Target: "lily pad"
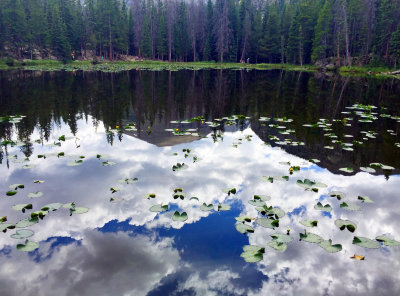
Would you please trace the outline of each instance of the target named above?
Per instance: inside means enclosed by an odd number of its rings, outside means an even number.
[[[240,255],[245,261],[251,263],[255,263],[261,261],[263,258],[263,254],[265,251],[266,250],[262,247],[254,246],[244,246],[243,248],[244,252]]]
[[[197,197],[192,197],[188,200],[194,200],[199,201],[199,198]]]
[[[354,236],[353,240],[353,244],[362,247],[367,248],[376,249],[380,248],[380,245],[378,241],[369,239],[364,237],[360,237]]]
[[[40,197],[44,194],[41,192],[33,192],[35,193],[30,193],[28,194],[28,198],[33,198]]]
[[[277,240],[272,240],[274,241],[269,242],[267,245],[279,252],[283,252],[287,249],[287,245],[285,243],[276,241]]]
[[[239,222],[243,222],[241,223],[247,222],[251,222],[252,218],[244,215],[237,217],[234,218]]]
[[[312,243],[317,243],[317,244],[323,241],[324,241],[324,239],[318,235],[313,233],[309,233],[305,232],[306,233],[300,233],[300,240],[301,240]]]
[[[270,196],[264,195],[254,195],[253,198],[255,200],[269,201],[271,198]]]
[[[118,180],[118,183],[122,184],[126,183],[124,184],[130,184],[134,183],[138,181],[138,178],[125,178],[127,179],[122,179]]]
[[[157,197],[156,196],[156,194],[154,193],[150,193],[142,195],[142,197],[148,199]]]
[[[400,244],[400,242],[389,238],[390,237],[383,236],[380,236],[376,237],[376,239],[378,242],[384,242],[382,243],[386,246],[399,246]]]
[[[35,250],[39,248],[39,244],[35,242],[32,242],[26,239],[25,244],[17,244],[16,249],[17,247],[17,250],[25,252],[30,252]]]
[[[42,207],[41,210],[48,211],[55,211],[62,207],[64,205],[60,203],[50,203],[52,204],[48,204]]]
[[[292,241],[293,241],[293,237],[290,236],[290,235],[279,233],[275,233],[271,235],[270,235],[274,241],[281,243],[288,243]]]
[[[361,207],[357,205],[349,203],[344,202],[340,204],[340,207],[350,211],[357,211],[361,209]]]
[[[248,203],[254,206],[258,207],[262,207],[266,205],[267,204],[263,201],[258,199],[256,200],[249,200]]]
[[[5,232],[9,229],[14,229],[16,226],[14,224],[8,223],[0,223],[0,231]]]
[[[18,191],[10,191],[6,192],[6,195],[9,196],[13,196],[18,193],[16,192]]]
[[[40,180],[34,180],[33,183],[37,184],[41,184],[45,182],[46,181]]]
[[[101,163],[103,164],[101,165],[106,166],[112,166],[116,164],[115,162],[107,161]]]
[[[367,196],[358,196],[358,200],[361,200],[362,202],[369,203],[373,203],[373,201]]]
[[[88,208],[84,207],[73,207],[75,208],[70,208],[70,215],[77,214],[83,214],[88,212],[89,210]]]
[[[222,192],[224,192],[229,195],[231,194],[235,195],[237,191],[236,188],[226,188],[222,190],[224,191]]]
[[[257,224],[265,228],[269,228],[274,229],[275,227],[279,227],[279,220],[277,220],[266,218],[257,218],[255,221]]]
[[[314,207],[314,209],[323,211],[330,212],[332,211],[332,208],[330,204],[328,204],[322,205],[319,201]]]
[[[114,193],[120,191],[120,189],[116,187],[111,187],[110,189],[111,193]]]
[[[254,228],[249,225],[242,223],[237,223],[235,226],[237,231],[239,231],[239,232],[244,234],[248,232],[252,233],[254,232]]]
[[[332,245],[332,241],[330,238],[329,240],[325,240],[318,243],[318,245],[324,249],[328,252],[330,253],[334,253],[338,252],[342,250],[342,246],[343,245],[339,244]]]
[[[300,222],[300,223],[305,226],[310,227],[317,227],[318,221],[316,220],[309,220],[307,219]]]
[[[18,205],[14,205],[12,208],[17,211],[22,211],[24,213],[26,209],[32,209],[32,204],[16,204]]]
[[[33,225],[37,223],[38,223],[39,219],[37,218],[27,218],[22,220],[21,220],[17,223],[15,225],[16,228],[25,228]]]
[[[346,173],[353,173],[354,171],[354,169],[350,167],[345,167],[347,168],[340,168],[339,170]]]
[[[335,225],[342,231],[347,228],[350,232],[354,232],[356,229],[357,228],[355,223],[349,220],[345,220],[339,219],[335,221]]]
[[[82,164],[83,162],[83,160],[74,160],[76,161],[69,162],[68,161],[67,166],[78,166]]]
[[[148,209],[152,212],[161,212],[168,211],[168,205],[156,204],[158,205],[155,205],[149,208],[151,209]]]
[[[200,210],[205,211],[211,211],[213,208],[213,204],[208,204],[208,205],[205,203],[204,203],[200,206]]]
[[[178,211],[175,211],[172,217],[172,218],[174,221],[183,222],[187,220],[188,218],[188,216],[186,212],[179,213]]]
[[[178,171],[187,169],[189,167],[186,164],[182,163],[178,163],[175,165],[173,165],[172,170],[174,171]]]
[[[219,204],[218,207],[218,211],[227,211],[231,209],[231,207],[232,206],[228,205]]]
[[[13,184],[9,186],[9,189],[14,190],[14,191],[18,189],[23,189],[24,187],[24,185],[22,184]]]
[[[360,167],[360,170],[364,172],[371,173],[375,173],[376,171],[376,170],[370,167]]]
[[[336,197],[338,200],[342,200],[340,199],[345,198],[346,194],[342,192],[338,191],[333,191],[328,194],[332,197]]]
[[[176,199],[180,198],[182,200],[185,198],[186,194],[182,192],[177,192],[173,194],[173,198]]]

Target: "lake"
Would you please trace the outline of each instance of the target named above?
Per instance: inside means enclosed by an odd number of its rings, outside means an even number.
[[[332,74],[246,70],[175,71],[76,72],[0,71],[0,190],[1,194],[0,219],[0,294],[8,295],[268,295],[400,295],[400,277],[400,205],[399,201],[400,175],[400,81],[339,76]]]

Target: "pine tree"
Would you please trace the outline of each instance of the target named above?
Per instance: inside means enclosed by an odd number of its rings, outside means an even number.
[[[319,14],[318,20],[315,29],[315,36],[313,44],[312,62],[315,62],[321,59],[325,64],[327,56],[331,56],[332,52],[331,43],[332,45],[332,18],[333,20],[332,11],[332,6],[331,1],[327,0]]]
[[[400,22],[396,30],[392,35],[390,41],[390,51],[389,51],[394,60],[394,64],[395,68],[397,68],[397,64],[400,59]]]
[[[70,52],[71,51],[70,46],[66,33],[66,28],[61,17],[60,13],[60,9],[57,1],[53,1],[48,8],[49,17],[50,25],[51,23],[50,32],[52,49],[53,49],[57,57],[64,61],[68,61],[71,57]]]
[[[166,28],[166,13],[164,4],[163,4],[160,0],[158,5],[159,13],[159,25],[157,33],[157,39],[156,44],[157,42],[157,53],[159,57],[163,60],[165,56],[167,53],[167,49]]]

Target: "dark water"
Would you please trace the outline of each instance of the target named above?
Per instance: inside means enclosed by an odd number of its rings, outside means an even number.
[[[400,293],[400,255],[398,246],[369,249],[352,244],[354,236],[373,239],[381,234],[400,241],[400,208],[398,200],[400,157],[399,123],[400,109],[400,81],[381,80],[274,71],[189,71],[169,72],[133,71],[122,73],[0,72],[0,115],[25,115],[19,123],[0,122],[0,139],[13,141],[15,145],[2,145],[0,155],[1,216],[7,216],[7,223],[14,224],[50,203],[70,203],[89,208],[88,213],[72,215],[66,207],[50,212],[38,223],[27,227],[35,233],[29,240],[39,244],[39,248],[31,252],[22,252],[15,248],[26,240],[9,237],[17,230],[10,229],[0,235],[0,295],[264,295],[271,293],[283,295],[396,295]],[[280,208],[286,212],[275,229],[264,228],[251,221],[255,233],[242,234],[235,229],[236,217],[243,215],[258,219],[262,216],[250,202],[255,194],[271,196],[266,205]],[[318,245],[298,240],[304,229],[342,246],[341,252],[329,253]],[[286,233],[288,228],[293,239],[283,253],[267,246],[273,233]],[[240,256],[244,245],[265,246],[263,258],[259,263],[248,263]],[[299,187],[295,182],[306,178],[327,184],[316,192]],[[357,225],[355,233],[335,227],[336,219],[349,219]],[[229,119],[216,128],[209,127],[206,122],[236,114],[245,115],[247,119]],[[375,172],[369,174],[359,169],[378,162],[395,169],[387,170],[375,167]],[[152,213],[148,208],[157,204],[169,205],[169,212]],[[167,129],[194,129],[186,136],[173,136]],[[25,184],[14,196],[5,196],[11,184]],[[172,221],[174,211],[187,212],[186,222]],[[189,119],[203,115],[205,122],[175,123],[169,121]],[[27,203],[33,206],[24,213],[12,209],[13,205]],[[331,204],[332,212],[315,210],[316,203]],[[173,198],[174,188],[182,188],[186,195],[183,200]],[[360,210],[351,212],[339,206],[343,202],[359,206]],[[318,220],[318,227],[306,227],[299,222],[306,219]],[[346,196],[340,201],[328,194],[333,191],[342,191]],[[283,161],[302,168],[291,175]],[[189,168],[181,171],[171,170],[178,163],[185,163]],[[139,178],[131,184],[119,184],[118,179]],[[201,211],[202,202],[213,205],[213,211]],[[230,205],[230,211],[217,211],[218,204]],[[374,203],[363,203],[357,196],[369,196]],[[227,195],[222,189],[237,188],[236,195]],[[363,122],[360,112],[374,118],[371,122]],[[328,120],[319,127],[302,126],[316,123],[322,119]],[[365,256],[363,261],[349,259],[355,254]],[[276,178],[273,183],[261,181],[263,176]],[[136,130],[124,130],[129,123],[135,123]],[[42,196],[29,198],[28,193],[42,192]],[[155,192],[156,198],[146,199],[141,196]],[[353,169],[349,174],[339,169],[349,167]],[[110,187],[116,187],[120,190],[112,194]],[[43,184],[34,184],[33,180],[44,180]],[[192,150],[185,158],[184,148]],[[270,117],[268,121],[260,121],[259,117]],[[289,119],[293,122],[283,122],[276,118]],[[290,180],[275,180],[288,175]],[[116,165],[102,165],[108,160]],[[319,159],[316,165],[308,159]],[[353,109],[354,104],[364,105]],[[64,134],[65,141],[58,140]],[[64,157],[56,156],[64,151]]]

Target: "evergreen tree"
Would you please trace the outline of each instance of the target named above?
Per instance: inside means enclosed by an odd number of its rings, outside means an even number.
[[[331,56],[332,50],[331,46],[332,42],[331,43],[332,33],[332,18],[333,20],[332,11],[332,5],[331,1],[327,0],[324,5],[320,12],[315,30],[315,36],[313,44],[312,61],[314,62],[320,59],[325,62],[327,57]]]
[[[394,63],[396,69],[397,67],[397,63],[399,62],[400,58],[400,22],[396,30],[392,35],[390,41],[390,53],[392,56],[394,60]]]

